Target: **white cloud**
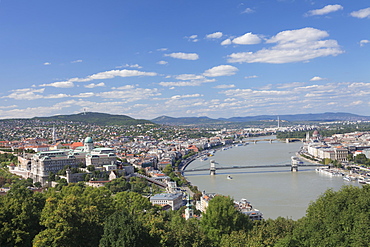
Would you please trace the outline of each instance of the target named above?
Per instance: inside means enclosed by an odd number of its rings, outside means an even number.
[[[214,33],[206,35],[206,38],[209,39],[218,39],[222,37],[223,35],[223,33],[221,32],[214,32]]]
[[[221,66],[216,66],[210,69],[206,70],[203,74],[204,76],[211,77],[226,76],[230,76],[235,74],[238,70],[239,69],[235,67],[230,65],[219,65]]]
[[[118,87],[114,87],[111,89],[118,90],[126,90],[135,88],[135,86],[133,85],[123,85],[125,86]]]
[[[306,83],[300,82],[294,82],[290,83],[278,84],[277,88],[281,89],[290,88],[297,87],[301,87]]]
[[[186,98],[196,98],[204,96],[201,94],[192,94],[190,95],[176,95],[171,97],[171,99],[177,99],[175,100]]]
[[[197,37],[199,36],[197,35],[192,35],[188,37],[186,36],[184,37],[188,39],[188,41],[194,42],[198,42],[199,41]]]
[[[222,89],[234,88],[237,87],[233,84],[221,84],[223,85],[218,85],[213,88]]]
[[[227,39],[223,41],[222,40],[221,45],[228,45],[232,44],[232,43],[231,39]]]
[[[229,57],[228,61],[234,63],[238,62],[240,63],[244,62],[249,63],[273,63],[277,64],[294,62],[307,61],[318,57],[335,56],[344,52],[335,40],[320,40],[330,35],[327,32],[308,27],[296,30],[283,31],[266,41],[266,43],[277,43],[273,48],[265,48],[254,53],[252,52],[246,52],[234,53],[228,56]]]
[[[165,61],[161,60],[163,61],[158,61],[157,64],[164,65],[169,64],[167,63],[169,62]]]
[[[159,85],[166,87],[175,87],[192,86],[199,86],[203,83],[200,81],[180,81],[178,82],[160,82]]]
[[[95,94],[91,92],[84,92],[86,93],[81,93],[77,95],[72,96],[74,97],[81,98],[85,98],[95,96]]]
[[[250,14],[256,12],[254,10],[250,8],[246,8],[242,13]]]
[[[140,100],[147,99],[154,96],[159,96],[160,94],[157,89],[135,88],[136,89],[119,90],[109,91],[96,94],[95,95],[103,98],[112,99],[118,99],[122,100],[126,102],[131,102]]]
[[[261,40],[258,36],[258,35],[253,34],[250,32],[238,37],[237,37],[232,40],[232,43],[237,44],[247,45],[258,44],[262,41]]]
[[[80,59],[78,60],[73,61],[70,63],[80,63],[84,61]]]
[[[89,76],[85,78],[72,78],[66,81],[56,82],[48,84],[43,84],[39,86],[48,86],[60,88],[67,88],[74,87],[74,82],[86,82],[94,80],[113,79],[111,78],[120,77],[124,77],[145,76],[155,76],[158,74],[154,72],[144,72],[136,70],[129,70],[125,69],[123,70],[113,70],[97,73]]]
[[[325,78],[322,78],[318,76],[316,76],[312,78],[311,77],[310,81],[318,81],[325,80]]]
[[[306,15],[307,16],[324,15],[329,13],[338,11],[343,9],[344,8],[340,5],[336,4],[337,5],[328,5],[320,9],[317,9],[309,11]]]
[[[370,40],[361,40],[360,42],[360,46],[364,46],[366,44],[370,43]]]
[[[138,68],[139,69],[143,67],[137,64],[126,64],[124,65],[118,66],[115,68]]]
[[[253,75],[251,76],[246,76],[243,78],[247,79],[258,78],[258,76],[257,75]]]
[[[69,97],[69,95],[65,94],[55,94],[43,95],[43,94],[45,90],[44,88],[39,89],[35,89],[25,88],[26,89],[21,89],[13,90],[12,93],[7,96],[1,97],[4,98],[9,98],[17,100],[27,100],[46,99],[55,99]]]
[[[157,51],[167,51],[169,49],[167,48],[161,48],[157,49]]]
[[[214,79],[205,79],[201,80],[193,80],[187,81],[169,82],[161,82],[158,84],[165,87],[175,87],[192,86],[199,86],[204,83],[213,82],[216,80]],[[172,89],[174,88],[170,88]]]
[[[175,77],[176,79],[181,80],[200,80],[204,79],[204,76],[200,75],[190,74],[181,74],[183,75],[179,75]]]
[[[51,63],[50,62],[46,62],[42,65],[51,65]]]
[[[365,18],[370,18],[370,7],[368,8],[367,8],[356,11],[351,12],[351,16],[354,17],[362,19]]]
[[[74,83],[71,81],[59,81],[61,82],[56,82],[48,84],[44,84],[40,85],[41,87],[48,86],[60,88],[69,88],[74,87]]]
[[[104,87],[105,85],[105,83],[103,82],[99,83],[96,83],[98,84],[93,83],[83,86],[87,88]]]
[[[188,53],[178,52],[176,53],[166,54],[163,56],[175,58],[177,59],[192,60],[197,60],[199,59],[199,55],[195,53]]]

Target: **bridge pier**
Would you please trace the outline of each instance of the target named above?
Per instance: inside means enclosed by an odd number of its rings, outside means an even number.
[[[298,165],[292,165],[291,167],[291,171],[294,172],[298,172]]]
[[[210,163],[210,175],[214,176],[215,174],[216,176],[216,164],[214,160],[211,160]]]

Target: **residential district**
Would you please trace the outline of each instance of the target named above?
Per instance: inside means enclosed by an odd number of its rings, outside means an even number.
[[[87,186],[100,187],[117,178],[140,177],[161,188],[160,193],[151,193],[150,198],[150,203],[161,205],[164,210],[176,210],[186,204],[185,218],[193,217],[193,213],[189,198],[195,194],[186,186],[178,187],[178,184],[163,172],[168,166],[178,171],[185,169],[188,164],[200,156],[209,154],[209,150],[214,150],[226,146],[249,141],[248,137],[258,135],[265,135],[269,138],[278,131],[306,131],[307,135],[303,140],[302,149],[297,151],[301,157],[314,162],[327,160],[334,161],[341,166],[348,166],[353,158],[360,154],[370,158],[370,132],[356,132],[323,137],[319,134],[318,126],[299,126],[262,129],[257,128],[208,130],[209,137],[190,138],[185,134],[189,131],[180,127],[173,127],[169,128],[148,126],[125,127],[125,133],[118,127],[105,127],[81,124],[77,125],[64,123],[62,127],[56,123],[52,125],[36,121],[25,124],[1,122],[1,133],[3,141],[0,142],[3,152],[9,152],[17,150],[18,162],[8,165],[9,171],[24,178],[30,178],[44,188],[57,185],[61,178],[68,183],[85,182]],[[235,202],[236,208],[245,213],[253,220],[262,218],[262,214],[243,198],[240,202]],[[208,203],[216,194],[203,192],[195,202],[196,209],[202,212],[206,210]],[[367,171],[363,170],[363,181],[367,182]],[[172,134],[164,136],[167,131]],[[82,136],[87,133],[93,136]],[[6,187],[1,189],[6,192]]]

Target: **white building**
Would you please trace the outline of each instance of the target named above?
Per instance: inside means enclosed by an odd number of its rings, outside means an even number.
[[[160,194],[157,194],[153,196],[150,198],[150,202],[154,205],[155,204],[163,206],[168,205],[170,205],[173,211],[174,210],[178,210],[183,204],[183,202],[182,197],[183,197],[182,193],[164,193]]]
[[[31,164],[29,168],[30,172],[30,177],[36,182],[41,182],[43,186],[46,183],[50,173],[56,173],[61,170],[67,165],[71,168],[77,168],[83,165],[87,166],[92,165],[96,168],[106,165],[115,166],[117,158],[114,150],[109,148],[94,148],[93,141],[91,137],[87,137],[84,142],[84,147],[79,148],[75,150],[68,149],[56,150],[41,152],[39,152],[32,156],[31,160]]]

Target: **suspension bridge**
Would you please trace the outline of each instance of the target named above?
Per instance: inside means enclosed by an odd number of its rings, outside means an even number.
[[[216,175],[216,170],[225,170],[238,169],[267,168],[276,168],[285,167],[289,168],[293,172],[297,172],[299,167],[316,167],[323,166],[325,165],[317,164],[305,164],[297,158],[292,156],[292,160],[291,164],[282,164],[260,165],[246,165],[236,166],[238,165],[233,166],[217,166],[216,168],[216,164],[218,165],[218,163],[213,160],[210,161],[210,165],[206,167],[204,166],[198,168],[192,169],[183,170],[183,172],[190,172],[209,171],[211,176],[212,175]]]

